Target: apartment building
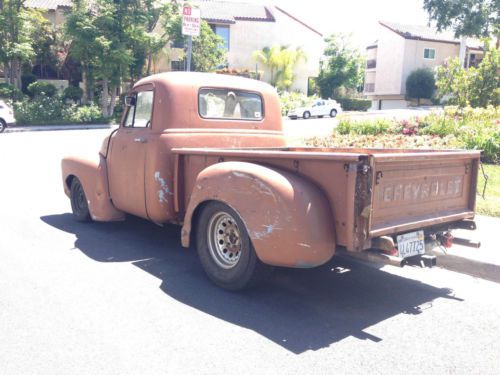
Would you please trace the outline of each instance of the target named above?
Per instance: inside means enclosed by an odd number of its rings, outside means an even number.
[[[382,109],[405,108],[410,104],[405,98],[406,86],[406,80],[410,73],[416,69],[426,67],[431,69],[443,64],[450,58],[459,56],[460,50],[460,40],[456,39],[452,33],[439,33],[430,27],[422,26],[405,25],[389,22],[380,22],[379,39],[367,47],[367,63],[366,67],[364,93],[372,102],[372,109]],[[478,40],[468,40],[466,48],[464,62],[465,67],[477,65],[482,59],[483,51]]]

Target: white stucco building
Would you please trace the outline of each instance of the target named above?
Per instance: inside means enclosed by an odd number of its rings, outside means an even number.
[[[270,81],[270,73],[266,67],[252,58],[253,52],[267,47],[278,46],[287,46],[293,48],[300,47],[306,54],[308,60],[299,62],[295,70],[295,80],[291,89],[307,93],[308,80],[319,75],[319,63],[323,48],[323,38],[322,34],[282,8],[276,6],[220,1],[201,1],[195,4],[201,8],[201,17],[209,23],[217,34],[225,40],[225,45],[228,50],[228,67],[236,69],[247,69],[251,71],[259,70],[264,72],[263,80]]]
[[[429,27],[423,26],[402,25],[390,22],[379,22],[380,28],[377,42],[367,47],[367,65],[365,75],[364,93],[372,102],[372,109],[406,108],[409,103],[405,100],[406,84],[406,79],[412,71],[422,67],[434,68],[445,63],[447,59],[459,56],[460,46],[460,40],[456,39],[452,33],[438,33]],[[467,44],[464,66],[476,65],[482,58],[483,52],[478,42],[470,40]]]

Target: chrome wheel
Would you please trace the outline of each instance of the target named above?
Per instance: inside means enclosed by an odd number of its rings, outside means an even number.
[[[225,269],[230,269],[236,266],[241,256],[241,250],[242,246],[241,241],[241,234],[235,219],[230,214],[221,211],[214,214],[211,218],[207,227],[207,241],[210,255],[217,265]]]

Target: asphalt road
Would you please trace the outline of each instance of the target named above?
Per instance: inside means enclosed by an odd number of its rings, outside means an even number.
[[[97,152],[101,139],[109,130],[7,133],[0,136],[0,374],[313,374],[376,373],[393,374],[498,374],[500,370],[500,284],[441,269],[397,268],[389,266],[378,269],[351,261],[335,259],[325,266],[312,270],[278,270],[268,283],[250,292],[228,293],[213,286],[204,275],[194,251],[181,248],[178,227],[172,226],[161,228],[133,217],[125,222],[82,224],[71,220],[69,201],[63,193],[59,168],[61,156],[68,153]]]

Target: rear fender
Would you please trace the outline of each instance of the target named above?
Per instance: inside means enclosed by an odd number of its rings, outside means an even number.
[[[64,190],[67,196],[70,196],[71,181],[75,176],[79,179],[83,187],[88,203],[90,213],[93,220],[98,221],[120,221],[125,219],[125,214],[114,207],[109,193],[107,177],[107,168],[106,161],[103,156],[99,154],[99,159],[96,160],[73,157],[67,157],[62,160],[62,174]]]
[[[182,232],[182,245],[188,247],[190,237],[193,214],[198,207],[205,202],[214,200],[223,202],[238,212],[245,225],[259,259],[265,263],[280,266],[307,268],[318,266],[328,261],[333,255],[335,250],[334,223],[329,203],[323,193],[312,183],[292,173],[246,162],[223,162],[208,167],[198,175],[187,209]]]

